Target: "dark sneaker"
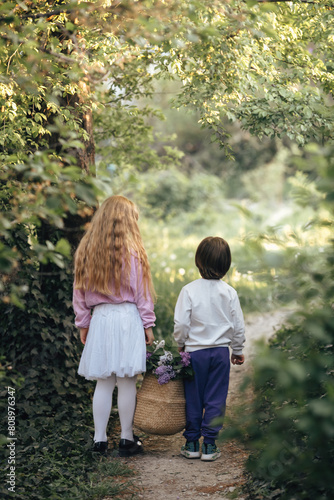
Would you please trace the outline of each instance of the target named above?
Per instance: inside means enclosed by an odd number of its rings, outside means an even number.
[[[200,458],[201,455],[199,449],[199,443],[198,441],[190,442],[192,441],[187,441],[185,445],[181,447],[181,455],[182,455],[187,458],[191,459]]]
[[[94,452],[99,453],[103,455],[107,455],[108,443],[109,442],[94,442],[92,450]]]
[[[130,457],[138,454],[142,454],[144,452],[143,447],[140,441],[138,440],[131,441],[126,439],[121,439],[119,445],[119,456],[122,457]]]
[[[133,438],[134,442],[138,444],[138,445],[142,445],[142,441],[141,440],[138,436],[134,435],[133,434]]]
[[[220,457],[221,455],[219,448],[215,444],[211,444],[203,443],[202,446],[202,451],[201,460],[204,461],[213,461]]]

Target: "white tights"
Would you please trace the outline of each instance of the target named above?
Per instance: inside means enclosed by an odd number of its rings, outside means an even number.
[[[137,376],[131,377],[117,377],[113,374],[106,379],[98,379],[95,390],[93,400],[93,414],[95,430],[94,441],[96,442],[107,441],[107,436],[106,432],[111,410],[113,392],[117,381],[118,393],[118,409],[121,427],[121,439],[133,440],[133,421],[136,403],[136,384]]]

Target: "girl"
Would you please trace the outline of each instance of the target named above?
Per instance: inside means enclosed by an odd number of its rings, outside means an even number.
[[[187,458],[200,458],[207,461],[214,461],[221,455],[215,443],[221,425],[214,428],[211,424],[212,420],[224,414],[228,389],[230,368],[229,353],[229,345],[232,349],[231,363],[241,365],[245,360],[242,352],[244,341],[244,320],[237,293],[233,288],[221,280],[231,265],[231,255],[229,246],[226,241],[218,237],[207,237],[200,243],[196,252],[195,263],[202,277],[183,287],[178,298],[175,310],[175,321],[174,336],[180,349],[190,353],[192,366],[194,370],[194,379],[185,381],[186,413],[186,428],[184,434],[187,443],[181,448],[181,454]],[[203,435],[202,454],[199,449],[199,439]]]
[[[146,344],[151,345],[154,339],[152,328],[155,324],[154,308],[152,299],[155,295],[148,261],[138,226],[138,211],[134,203],[122,196],[110,196],[101,206],[94,215],[90,225],[78,246],[75,256],[73,303],[76,326],[80,328],[80,338],[84,346],[78,370],[79,374],[90,380],[97,380],[93,401],[93,412],[95,432],[93,450],[106,455],[108,446],[106,431],[111,409],[113,391],[117,382],[118,392],[118,408],[121,426],[121,439],[119,445],[119,456],[130,456],[143,452],[142,446],[137,437],[133,435],[133,420],[136,402],[136,375],[146,371]]]

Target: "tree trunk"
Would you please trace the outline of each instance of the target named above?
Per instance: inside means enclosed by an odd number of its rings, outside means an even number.
[[[78,162],[78,166],[88,174],[95,175],[95,145],[93,133],[93,121],[92,110],[90,107],[84,111],[81,116],[82,123],[84,130],[88,133],[89,139],[84,142],[84,149],[78,149],[76,157]],[[84,96],[89,94],[89,87],[85,82],[81,81],[79,85],[82,90],[83,94],[80,96],[78,96],[79,104],[83,104],[82,103]]]

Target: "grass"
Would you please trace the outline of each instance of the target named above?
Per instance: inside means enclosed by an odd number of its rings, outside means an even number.
[[[96,469],[89,477],[89,487],[90,489],[88,498],[99,500],[110,498],[114,500],[121,500],[134,498],[139,489],[131,478],[135,475],[132,469],[118,459],[111,459],[107,458],[100,461]]]
[[[17,418],[18,424],[15,471],[15,500],[44,500],[48,498],[52,500],[103,500],[107,495],[114,499],[123,498],[132,498],[136,489],[132,479],[133,471],[119,459],[112,456],[104,457],[91,453],[92,437],[92,418],[90,406],[90,398],[87,398],[85,412],[80,414],[74,407],[71,421],[59,419],[56,423],[54,419],[44,415],[43,424],[36,422],[36,429],[39,433],[37,438],[30,436],[32,428],[28,423]],[[118,432],[118,420],[114,412],[109,421],[109,434],[115,436]],[[0,487],[0,494],[1,498],[7,498],[9,493],[7,484],[4,480]],[[5,445],[1,447],[1,463],[8,464],[8,452]]]

